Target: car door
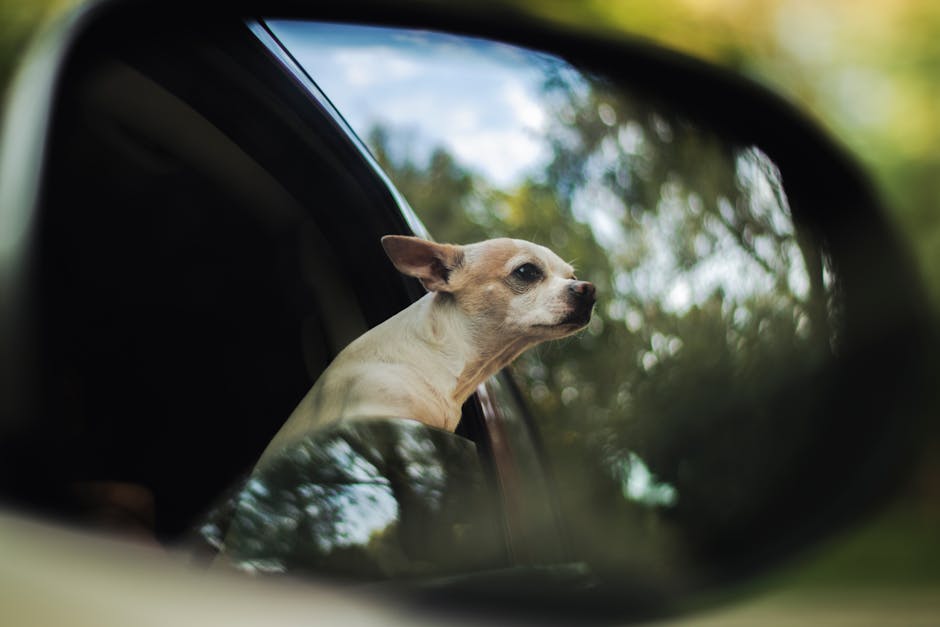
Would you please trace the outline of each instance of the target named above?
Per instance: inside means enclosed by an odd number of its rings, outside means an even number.
[[[22,428],[22,441],[41,442],[50,462],[8,488],[16,498],[36,506],[93,508],[103,486],[119,483],[144,486],[160,539],[176,539],[223,489],[248,467],[328,361],[352,339],[409,303],[419,293],[417,285],[404,281],[385,260],[378,238],[387,232],[410,233],[415,220],[355,140],[320,99],[300,88],[241,21],[204,30],[195,27],[169,46],[116,34],[78,48],[54,119],[36,262],[40,285],[35,298],[43,329],[40,419]],[[9,465],[28,450],[10,440]]]

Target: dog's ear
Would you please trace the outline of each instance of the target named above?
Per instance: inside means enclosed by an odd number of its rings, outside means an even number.
[[[415,237],[394,235],[387,235],[380,239],[386,253],[396,268],[402,273],[419,279],[426,289],[430,291],[452,292],[452,286],[450,282],[451,274],[463,264],[463,252],[460,246],[445,244],[439,244]]]

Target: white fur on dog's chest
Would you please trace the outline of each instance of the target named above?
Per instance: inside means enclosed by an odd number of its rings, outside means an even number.
[[[406,309],[358,338],[337,356],[297,407],[265,451],[265,458],[308,433],[339,421],[381,417],[410,418],[441,429],[453,430],[460,419],[462,400],[453,398],[467,359],[465,343],[461,338],[446,337],[456,325],[452,321],[438,320],[436,324],[428,324],[428,319],[441,313],[434,303],[435,294],[430,293]]]

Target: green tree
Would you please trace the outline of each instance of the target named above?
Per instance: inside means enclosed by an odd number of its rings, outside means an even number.
[[[574,533],[579,551],[597,563],[642,563],[666,576],[678,567],[676,547],[686,544],[705,561],[727,552],[740,530],[765,517],[767,504],[789,479],[784,470],[801,449],[815,415],[811,407],[782,391],[812,376],[834,346],[838,305],[828,261],[794,222],[774,164],[756,148],[730,144],[666,107],[615,89],[559,64],[547,68],[543,96],[553,106],[553,121],[545,137],[552,155],[548,165],[511,190],[497,190],[439,148],[425,164],[408,155],[395,160],[393,129],[374,129],[368,137],[375,155],[438,240],[464,242],[497,236],[521,237],[548,244],[598,286],[600,299],[591,327],[575,340],[539,347],[520,358],[512,371],[538,421],[568,520],[581,521],[585,533]],[[598,524],[611,533],[597,535]],[[769,393],[776,407],[765,405]]]

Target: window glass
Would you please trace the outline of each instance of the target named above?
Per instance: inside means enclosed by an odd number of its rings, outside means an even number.
[[[407,419],[384,419],[345,423],[310,434],[288,445],[282,454],[255,469],[233,499],[226,500],[199,531],[216,549],[224,546],[223,561],[243,571],[323,575],[361,580],[452,575],[506,566],[507,558],[497,519],[491,516],[493,496],[488,490],[473,442]]]
[[[597,284],[599,299],[591,325],[575,338],[538,347],[522,356],[510,369],[543,442],[565,525],[577,556],[596,566],[614,563],[652,579],[674,580],[754,541],[762,524],[780,513],[769,505],[781,490],[792,491],[787,470],[797,466],[819,411],[810,401],[815,376],[838,348],[840,312],[836,276],[827,256],[794,216],[777,166],[759,147],[733,143],[672,107],[638,93],[628,93],[551,56],[494,43],[423,32],[278,22],[270,26],[360,135],[437,240],[465,243],[499,235],[542,242],[573,263],[579,276]]]

